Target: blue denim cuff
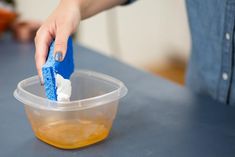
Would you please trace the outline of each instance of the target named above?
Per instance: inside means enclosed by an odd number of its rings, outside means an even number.
[[[127,5],[137,0],[125,0],[127,1],[123,4],[121,5]]]

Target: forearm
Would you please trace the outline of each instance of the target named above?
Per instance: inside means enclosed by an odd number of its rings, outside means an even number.
[[[90,17],[98,13],[111,8],[118,5],[124,4],[127,0],[66,0],[61,0],[61,4],[62,3],[66,1],[67,4],[69,2],[67,1],[71,1],[71,3],[73,3],[78,6],[80,11],[80,15],[82,20]]]

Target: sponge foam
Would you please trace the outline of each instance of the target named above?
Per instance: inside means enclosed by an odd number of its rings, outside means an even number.
[[[73,50],[72,39],[73,38],[69,37],[67,45],[67,51],[63,61],[62,62],[58,62],[54,60],[54,54],[53,56],[54,48],[54,41],[52,42],[50,46],[46,63],[43,65],[42,70],[42,76],[43,74],[45,92],[48,99],[57,101],[56,86],[56,74],[60,74],[65,79],[70,79],[70,77],[74,70],[73,54]]]

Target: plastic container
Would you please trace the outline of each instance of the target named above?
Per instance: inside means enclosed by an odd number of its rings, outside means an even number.
[[[70,102],[61,102],[51,101],[46,98],[43,86],[40,85],[38,75],[19,82],[17,88],[14,93],[15,98],[24,104],[26,113],[36,137],[45,142],[56,147],[66,149],[72,149],[90,145],[103,140],[108,136],[114,119],[116,115],[119,99],[127,94],[127,89],[121,81],[103,74],[90,71],[75,71],[71,77],[72,87],[72,94]]]

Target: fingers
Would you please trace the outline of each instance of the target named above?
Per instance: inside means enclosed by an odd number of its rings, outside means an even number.
[[[60,62],[63,61],[64,58],[67,50],[67,42],[69,37],[71,33],[71,28],[62,23],[61,23],[55,27],[50,27],[54,29],[49,29],[48,27],[44,26],[41,27],[38,31],[35,38],[35,48],[36,50],[35,55],[35,59],[37,71],[40,78],[41,84],[43,84],[44,83],[42,73],[42,67],[45,63],[47,58],[48,52],[49,47],[53,39],[55,38],[54,51],[54,56],[55,60]]]
[[[71,33],[69,30],[71,30],[67,27],[62,25],[59,26],[61,27],[57,27],[55,41],[54,56],[55,60],[60,62],[63,61],[64,58],[66,54],[67,48],[67,42],[69,37]]]
[[[35,38],[35,48],[36,50],[35,55],[35,59],[37,71],[40,78],[41,84],[43,84],[42,69],[43,63],[44,65],[47,57],[48,51],[48,49],[50,44],[53,39],[52,35],[51,34],[48,30],[49,29],[41,27],[38,31]]]

